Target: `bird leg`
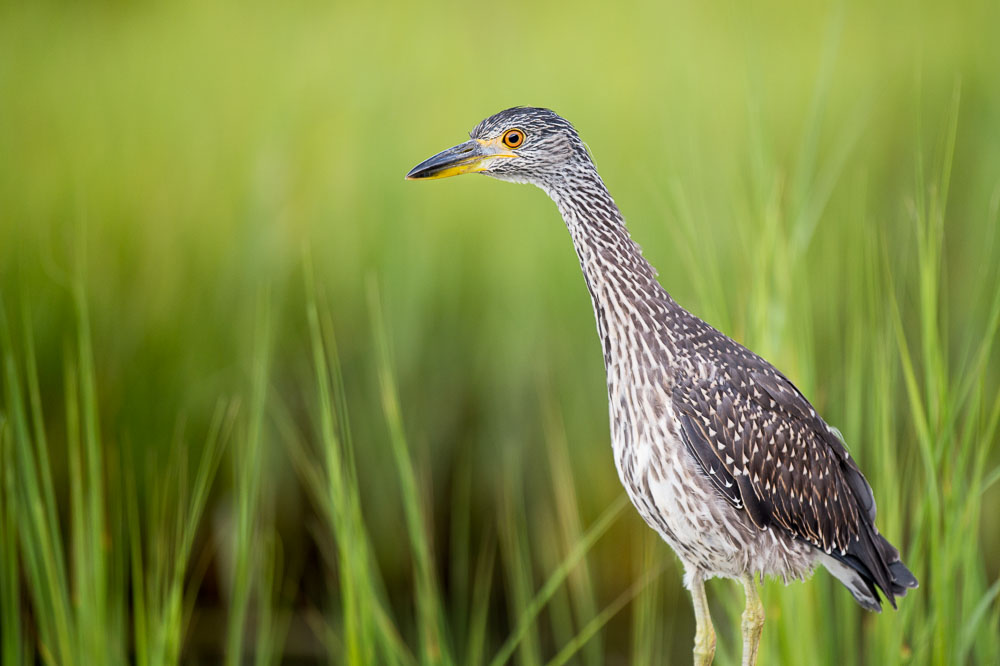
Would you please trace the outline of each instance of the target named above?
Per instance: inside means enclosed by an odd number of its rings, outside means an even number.
[[[699,575],[694,575],[691,580],[690,587],[696,618],[696,632],[693,653],[695,666],[709,666],[713,661],[716,645],[716,637],[711,619],[705,591],[703,578]]]
[[[742,581],[745,589],[746,603],[745,609],[742,615],[742,627],[743,643],[742,662],[743,666],[752,666],[756,665],[759,642],[764,622],[764,610],[752,574],[743,574]]]

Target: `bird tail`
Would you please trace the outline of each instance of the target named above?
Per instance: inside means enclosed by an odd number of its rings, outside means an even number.
[[[912,572],[901,562],[898,550],[872,527],[863,530],[860,537],[843,553],[823,554],[819,561],[850,590],[857,602],[867,609],[877,612],[881,611],[880,591],[895,609],[895,598],[905,596],[908,590],[917,587],[918,583]]]

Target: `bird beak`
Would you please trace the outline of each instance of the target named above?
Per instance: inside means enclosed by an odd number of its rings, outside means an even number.
[[[406,176],[407,180],[430,179],[438,179],[468,173],[473,173],[485,171],[488,163],[495,159],[516,157],[516,155],[507,151],[502,146],[498,138],[491,141],[485,141],[477,139],[470,140],[441,152],[415,166]]]

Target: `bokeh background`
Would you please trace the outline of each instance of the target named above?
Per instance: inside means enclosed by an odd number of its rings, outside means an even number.
[[[0,407],[2,663],[547,663],[685,663],[693,640],[693,615],[676,559],[624,502],[610,452],[603,370],[590,303],[565,228],[543,193],[475,176],[422,184],[402,180],[411,165],[463,139],[481,118],[515,104],[547,106],[573,120],[662,282],[680,303],[777,364],[842,432],[875,489],[883,530],[923,585],[879,617],[867,613],[824,571],[807,584],[766,583],[763,663],[996,663],[1000,657],[998,364],[1000,155],[1000,6],[995,2],[621,2],[533,3],[181,2],[5,3],[0,12],[0,297],[3,389]],[[720,580],[707,586],[719,638],[718,663],[738,663],[741,590]]]

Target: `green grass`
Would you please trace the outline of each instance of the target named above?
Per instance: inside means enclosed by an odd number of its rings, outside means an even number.
[[[4,6],[0,14],[0,659],[5,664],[248,662],[435,664],[685,663],[694,637],[693,615],[676,559],[635,514],[622,493],[611,459],[603,371],[590,307],[570,243],[553,207],[540,192],[472,177],[427,184],[403,182],[408,167],[460,139],[481,117],[512,104],[547,104],[576,122],[661,281],[681,303],[780,366],[844,436],[875,490],[881,527],[922,583],[893,610],[869,615],[823,571],[806,584],[766,583],[762,663],[996,663],[1000,656],[1000,380],[1000,104],[996,4],[969,0],[958,7],[844,3],[821,8],[774,0],[761,4],[577,4],[573,11],[528,5],[150,3],[142,6]],[[713,580],[707,589],[720,642],[717,663],[738,663],[742,593],[734,583]]]

